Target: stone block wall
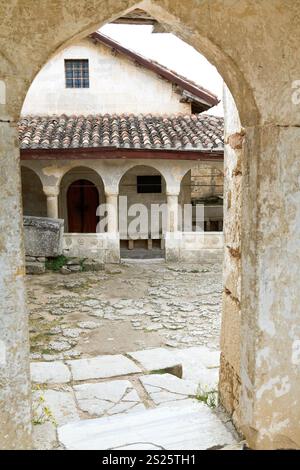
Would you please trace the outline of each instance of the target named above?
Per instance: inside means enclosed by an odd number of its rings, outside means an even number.
[[[224,87],[225,135],[224,171],[225,175],[224,188],[224,263],[223,280],[224,284],[223,299],[223,309],[221,335],[221,360],[219,389],[221,402],[225,408],[232,416],[234,422],[238,425],[240,418],[240,363],[241,321],[241,196],[242,174],[243,134],[237,110],[233,99],[228,89]]]

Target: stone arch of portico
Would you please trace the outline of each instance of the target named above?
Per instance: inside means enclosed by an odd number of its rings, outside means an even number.
[[[90,182],[97,188],[98,192],[99,200],[99,204],[104,203],[106,199],[103,181],[100,175],[92,168],[80,165],[81,166],[74,166],[63,175],[60,180],[60,188],[58,202],[58,216],[64,220],[65,231],[68,232],[69,231],[68,222],[68,211],[67,194],[70,187],[74,182],[82,180],[86,180]]]
[[[5,297],[1,301],[1,307],[4,312],[1,327],[7,360],[2,373],[4,386],[0,398],[6,401],[0,408],[0,421],[9,424],[0,430],[1,448],[30,448],[30,391],[26,313],[24,297],[23,266],[19,188],[20,184],[16,131],[12,125],[19,117],[21,107],[29,85],[43,64],[57,51],[138,5],[152,14],[165,26],[202,52],[219,70],[234,96],[245,131],[241,132],[229,124],[226,130],[225,141],[230,155],[242,148],[241,141],[245,140],[242,168],[236,176],[246,178],[243,184],[242,253],[239,246],[231,250],[236,260],[242,259],[242,279],[243,293],[241,301],[228,289],[231,305],[230,316],[237,305],[241,306],[240,327],[235,332],[242,346],[240,379],[242,391],[241,415],[237,421],[251,447],[261,448],[300,447],[299,422],[299,353],[296,342],[299,326],[296,322],[299,307],[298,290],[299,236],[289,218],[292,211],[295,219],[299,218],[299,201],[295,195],[300,170],[297,156],[299,137],[299,113],[291,99],[292,77],[300,77],[299,42],[299,2],[288,0],[283,7],[279,0],[255,2],[249,0],[218,2],[191,0],[180,2],[157,0],[138,2],[134,0],[79,1],[74,12],[74,2],[44,2],[40,9],[32,8],[31,0],[25,0],[22,9],[13,8],[6,12],[9,21],[3,21],[0,48],[0,78],[5,84],[1,87],[0,108],[3,166],[7,176],[0,188],[5,209],[0,213],[6,230],[1,232],[1,244],[4,248],[2,276],[7,289]],[[225,386],[232,387],[232,377],[229,369],[222,372]],[[240,139],[240,143],[229,139],[233,131]],[[283,38],[277,31],[286,31],[288,27],[289,34]],[[25,8],[28,21],[23,20]],[[286,351],[280,354],[283,343]],[[273,196],[269,198],[271,187]]]
[[[23,215],[43,217],[47,217],[47,202],[46,197],[43,190],[43,186],[40,174],[34,169],[29,166],[21,165],[21,177],[22,197]]]

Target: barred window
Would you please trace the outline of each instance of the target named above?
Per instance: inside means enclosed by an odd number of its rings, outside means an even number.
[[[66,88],[89,88],[89,63],[88,59],[65,59],[65,74]]]
[[[162,184],[161,175],[144,175],[142,176],[137,176],[137,193],[161,193],[162,191]]]

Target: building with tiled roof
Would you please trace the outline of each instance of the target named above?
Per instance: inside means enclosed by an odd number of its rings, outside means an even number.
[[[223,118],[203,113],[218,103],[217,97],[207,90],[161,65],[125,48],[117,42],[98,33],[94,34],[59,53],[49,61],[36,77],[25,100],[19,125],[22,171],[23,205],[25,215],[64,218],[64,254],[75,256],[93,256],[110,262],[120,260],[120,249],[129,252],[134,243],[129,233],[130,222],[135,218],[130,215],[125,225],[116,217],[123,195],[129,208],[141,202],[150,215],[152,204],[167,205],[169,214],[174,213],[165,228],[160,220],[157,233],[151,233],[152,222],[137,235],[149,249],[149,253],[165,253],[166,259],[184,255],[184,245],[171,250],[165,230],[177,232],[181,214],[185,205],[198,200],[214,201],[212,208],[205,206],[204,222],[206,230],[222,230],[222,207],[215,202],[221,201],[223,186]],[[191,222],[192,237],[198,240]]]

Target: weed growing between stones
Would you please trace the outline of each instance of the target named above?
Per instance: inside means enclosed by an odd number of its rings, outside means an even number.
[[[208,386],[207,385],[201,386],[203,385],[199,385],[196,396],[196,399],[204,403],[209,407],[213,409],[217,407],[218,405],[218,394],[217,390],[209,390]]]
[[[39,394],[33,402],[32,407],[32,424],[35,425],[39,425],[48,422],[52,423],[55,427],[57,424],[52,412],[50,408],[46,405],[44,396],[43,395],[40,386],[36,386],[35,391],[39,393]]]
[[[58,271],[67,263],[68,259],[68,258],[62,255],[59,256],[54,258],[48,258],[46,261],[46,269],[49,270],[57,272]]]

